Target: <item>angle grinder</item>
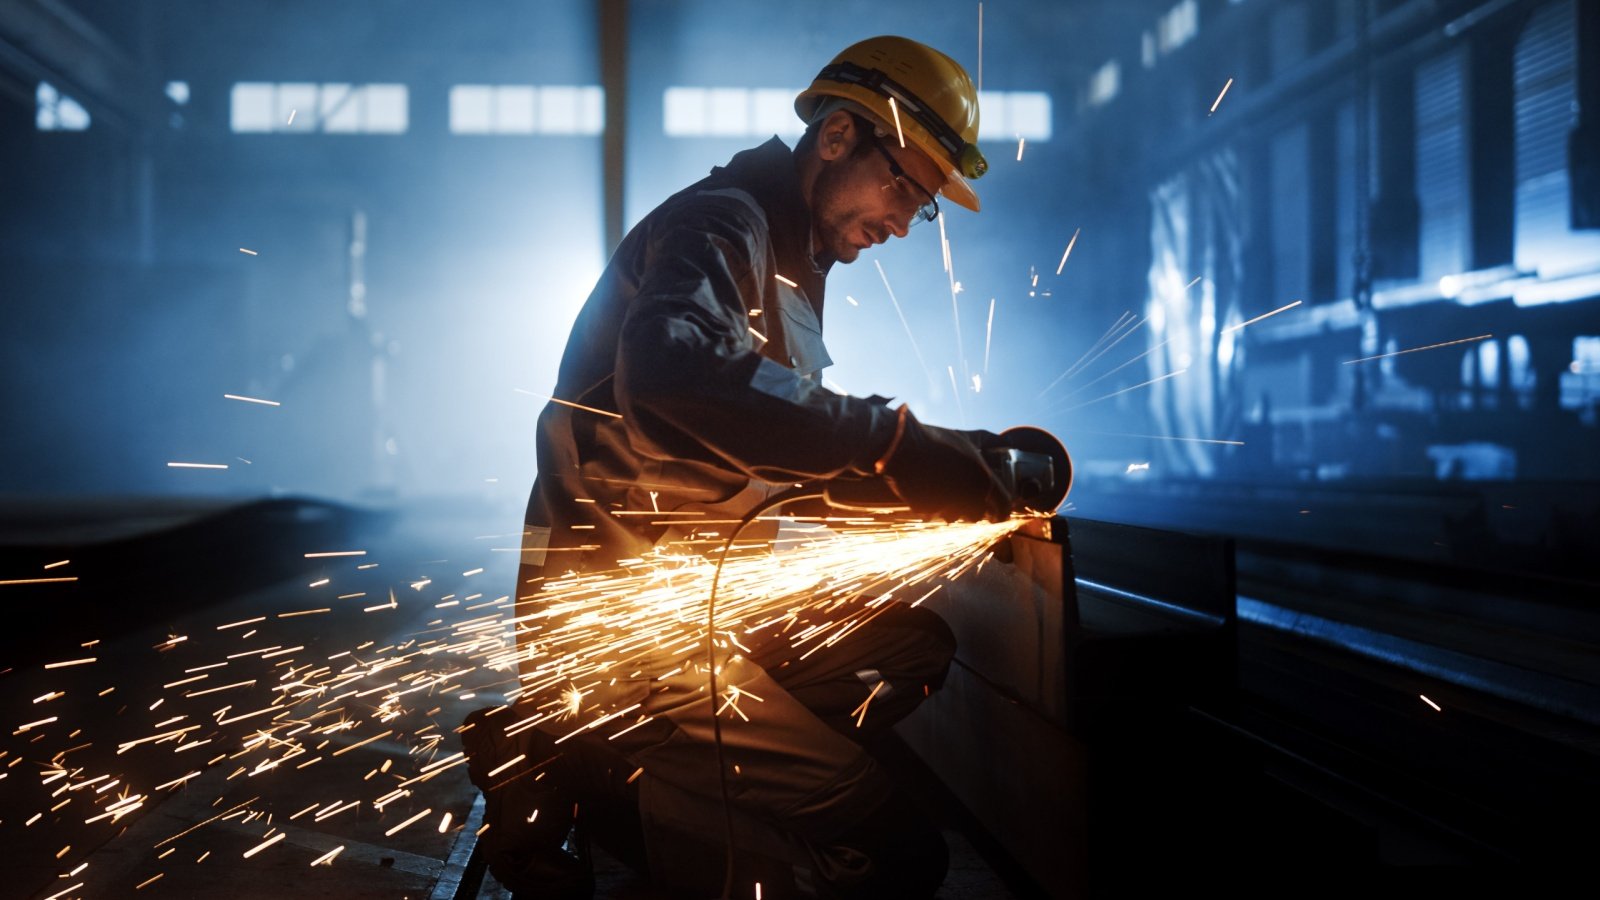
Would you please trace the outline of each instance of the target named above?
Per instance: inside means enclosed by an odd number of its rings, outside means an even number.
[[[979,448],[983,458],[1013,498],[1012,512],[1053,514],[1064,502],[1071,488],[1073,477],[1072,463],[1064,445],[1048,431],[1032,426],[1018,426],[1000,433],[991,445]],[[882,477],[862,480],[836,480],[828,483],[823,497],[829,505],[839,509],[875,513],[904,513],[910,510]]]

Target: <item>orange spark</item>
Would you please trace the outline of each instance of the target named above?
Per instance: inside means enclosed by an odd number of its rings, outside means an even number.
[[[385,832],[385,836],[392,836],[408,826],[425,817],[432,813],[432,809],[428,808],[413,815]]]
[[[1208,116],[1213,115],[1220,103],[1232,84],[1234,79],[1230,76],[1221,91],[1211,106],[1208,112]]]
[[[550,396],[541,395],[519,389],[514,389],[516,392],[538,397],[557,404],[618,419],[623,418],[620,414],[596,408]]]
[[[1301,305],[1303,301],[1297,300],[1284,306],[1248,320],[1244,322],[1224,328],[1221,333],[1228,333],[1242,328],[1260,321],[1264,319]]]
[[[0,585],[11,585],[76,582],[79,579],[75,576],[68,577],[39,578],[29,579],[22,579],[0,580]]]
[[[243,853],[243,858],[249,858],[263,850],[281,841],[287,837],[287,832],[279,832],[251,849]]]
[[[871,701],[881,689],[886,682],[880,680],[873,687],[866,699],[851,714],[857,716],[856,726],[858,728],[862,727],[867,710]]]
[[[332,860],[345,848],[345,845],[340,845],[313,860],[309,866],[326,865],[331,865]]]
[[[1068,411],[1077,409],[1143,387],[1157,383],[1188,372],[1186,367],[1149,380],[1111,393],[1087,402],[1070,407]]]
[[[1076,229],[1066,248],[1056,271],[1056,275],[1061,275],[1065,264],[1078,238],[1081,228]]]
[[[227,399],[277,407],[281,406],[281,402],[254,398],[246,396],[225,393],[223,396]]]
[[[1479,341],[1493,337],[1492,333],[1479,336],[1433,344],[1357,359],[1345,361],[1344,364],[1352,364],[1417,352],[1449,346]]]

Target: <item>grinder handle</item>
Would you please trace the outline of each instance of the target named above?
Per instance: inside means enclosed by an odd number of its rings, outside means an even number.
[[[828,505],[841,510],[869,513],[898,513],[909,512],[910,508],[903,499],[897,496],[885,479],[879,477],[859,479],[833,479],[824,485],[824,498]]]

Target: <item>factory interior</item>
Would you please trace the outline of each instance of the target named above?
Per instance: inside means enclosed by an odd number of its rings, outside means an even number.
[[[826,391],[906,405],[920,421],[957,430],[1047,430],[1071,456],[1051,470],[1064,501],[1008,523],[901,523],[884,550],[857,554],[895,597],[938,612],[958,641],[944,685],[865,748],[946,841],[945,900],[1170,896],[1178,890],[1303,897],[1347,878],[1369,885],[1486,885],[1484,870],[1554,873],[1594,860],[1600,810],[1600,5],[1586,0],[501,0],[212,3],[189,0],[9,0],[0,7],[0,610],[0,842],[10,862],[0,898],[503,898],[557,895],[506,886],[488,869],[494,807],[469,778],[461,727],[473,710],[531,700],[522,606],[536,439],[575,320],[622,238],[670,196],[775,135],[792,148],[806,130],[794,98],[847,45],[896,34],[941,50],[971,75],[980,105],[981,213],[942,200],[938,217],[828,273]],[[853,532],[784,518],[754,598],[849,575],[820,551]],[[712,550],[647,576],[687,584],[668,625],[710,648],[722,566]],[[647,900],[687,894],[584,838],[596,899]],[[732,733],[773,706],[732,689],[713,720]],[[728,897],[764,896],[734,865],[728,812]],[[656,792],[667,777],[639,766],[629,789]]]

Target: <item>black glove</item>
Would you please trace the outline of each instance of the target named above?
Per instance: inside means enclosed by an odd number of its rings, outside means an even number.
[[[998,436],[986,431],[957,431],[922,424],[904,409],[904,425],[899,444],[890,452],[882,473],[897,495],[918,514],[948,521],[988,519],[998,521],[1010,516],[1012,501],[1010,493],[982,457],[980,448],[998,443]]]

